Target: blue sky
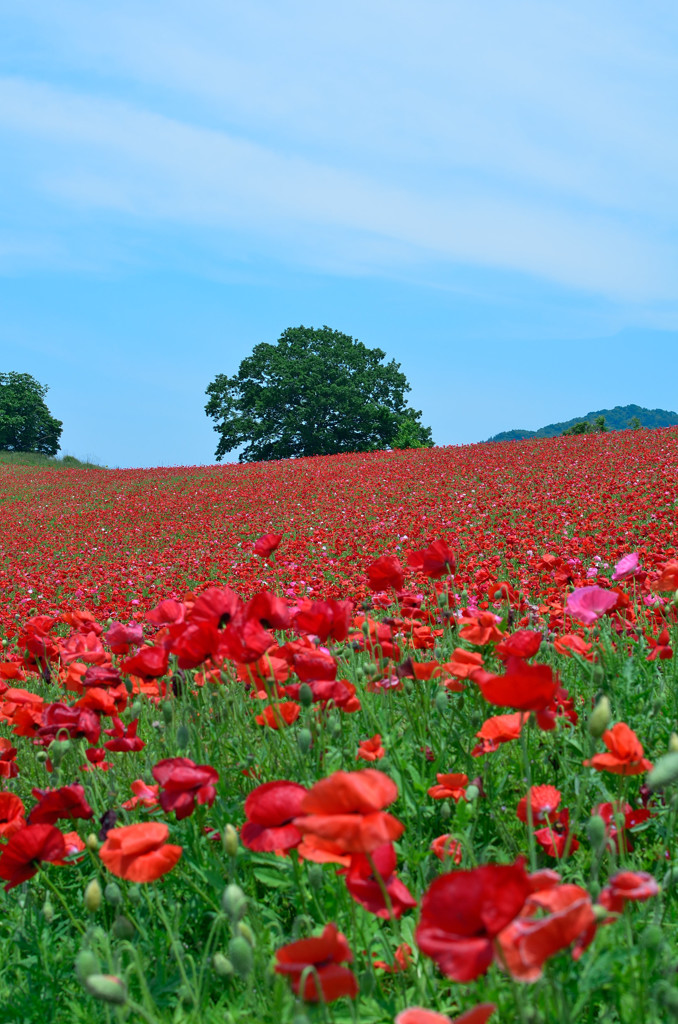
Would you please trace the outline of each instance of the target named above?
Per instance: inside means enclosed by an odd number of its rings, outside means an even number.
[[[232,373],[257,342],[274,341],[287,326],[328,324],[396,357],[412,385],[411,400],[441,445],[474,442],[512,426],[533,428],[597,408],[630,403],[674,409],[678,406],[678,9],[671,0],[636,1],[424,0],[349,0],[341,4],[215,0],[0,2],[0,368],[30,372],[51,388],[47,404],[64,422],[62,450],[122,467],[212,462],[216,438],[204,413],[204,389],[217,372]]]

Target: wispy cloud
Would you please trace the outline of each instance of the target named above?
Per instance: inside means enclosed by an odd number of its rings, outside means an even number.
[[[123,228],[135,225],[150,233],[159,224],[193,232],[231,258],[244,243],[278,258],[350,273],[388,273],[413,264],[486,266],[509,269],[625,300],[648,301],[678,298],[678,204],[673,187],[678,170],[678,137],[674,104],[678,70],[672,39],[678,31],[678,14],[664,3],[654,18],[632,4],[527,2],[472,6],[462,2],[351,2],[336,8],[302,2],[233,4],[168,0],[160,15],[124,0],[112,7],[62,0],[58,5],[33,3],[15,14],[15,39],[31,39],[22,59],[4,60],[16,73],[0,81],[0,126],[23,167],[18,200],[91,216],[99,211]]]

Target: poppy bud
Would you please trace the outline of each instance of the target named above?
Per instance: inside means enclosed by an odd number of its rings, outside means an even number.
[[[611,720],[611,708],[609,700],[607,696],[603,695],[598,701],[588,720],[587,726],[589,734],[596,739],[600,738],[606,730]]]
[[[327,730],[331,736],[336,737],[341,733],[341,724],[338,715],[332,715],[328,718],[327,725]]]
[[[43,916],[48,924],[52,922],[54,915],[54,908],[49,898],[47,898],[44,903],[42,908],[42,912]]]
[[[361,995],[369,997],[374,992],[376,985],[376,980],[374,976],[374,971],[367,969],[360,974],[358,981]]]
[[[174,711],[172,703],[169,701],[164,701],[162,705],[162,713],[164,721],[166,725],[170,725],[172,723]]]
[[[644,930],[640,937],[640,943],[641,947],[650,950],[657,950],[663,943],[663,932],[659,925],[655,924],[649,924]]]
[[[435,699],[435,707],[439,714],[444,714],[448,708],[448,699],[446,691],[442,690],[439,690]]]
[[[605,822],[600,815],[593,815],[590,819],[586,827],[587,836],[592,849],[598,853],[601,853],[605,846],[606,840],[606,827]]]
[[[127,988],[123,980],[117,976],[94,973],[89,975],[84,982],[85,989],[94,997],[108,1003],[115,1005],[124,1005],[127,1001]]]
[[[225,956],[221,953],[217,951],[212,958],[212,966],[218,977],[224,978],[233,974],[234,970],[232,962]]]
[[[119,914],[115,919],[112,928],[112,932],[115,937],[121,939],[131,939],[134,935],[136,930],[132,921],[123,914]]]
[[[309,729],[303,728],[298,731],[296,738],[298,748],[301,754],[303,755],[307,754],[312,744],[312,735]]]
[[[310,707],[313,702],[313,691],[306,681],[300,685],[299,692],[299,701],[302,706],[306,708]]]
[[[678,991],[667,982],[662,982],[657,987],[657,994],[662,1004],[672,1017],[678,1018]]]
[[[222,845],[226,855],[233,858],[237,855],[238,847],[238,835],[236,830],[233,825],[229,823],[224,828],[222,832]]]
[[[440,813],[443,820],[449,820],[452,813],[450,804],[448,800],[444,800],[441,805],[441,809]]]
[[[90,949],[82,949],[78,954],[75,961],[75,973],[81,983],[84,983],[87,977],[100,972],[101,966],[98,958]]]
[[[87,848],[93,852],[97,852],[99,848],[99,839],[95,833],[90,833],[87,837],[86,842]]]
[[[229,884],[223,892],[221,900],[221,908],[226,912],[233,922],[239,921],[247,913],[247,899],[242,889],[237,884]]]
[[[252,948],[248,941],[240,934],[231,940],[228,947],[229,957],[235,971],[241,979],[246,978],[253,968],[253,961]]]
[[[592,904],[592,910],[594,914],[595,919],[598,923],[602,922],[609,917],[610,912],[608,908],[598,903]]]
[[[677,780],[678,780],[678,752],[671,752],[659,758],[654,767],[647,776],[646,785],[653,791],[664,788]]]
[[[668,751],[671,753],[678,753],[678,735],[676,732],[672,732],[669,740],[668,747]]]
[[[317,891],[324,885],[324,873],[320,864],[316,863],[309,863],[308,870],[308,881],[311,888]]]
[[[122,894],[119,886],[114,882],[109,882],[104,889],[104,897],[111,906],[119,906],[122,901]]]
[[[124,685],[128,695],[132,695],[134,691],[133,682],[128,678],[124,678]]]
[[[292,1019],[292,1024],[310,1024],[309,1018],[303,1010],[298,1010]]]
[[[466,788],[465,793],[466,799],[470,802],[474,802],[479,797],[480,793],[478,786],[471,784]]]
[[[49,760],[49,756],[45,750],[39,750],[36,755],[36,759],[39,764],[45,764]]]
[[[140,902],[142,895],[139,885],[133,885],[128,888],[127,895],[128,898],[131,903],[136,904]]]
[[[190,740],[190,736],[188,728],[183,722],[177,729],[176,738],[176,745],[179,750],[184,749],[188,747]]]
[[[100,908],[102,900],[102,892],[101,887],[97,879],[93,879],[86,887],[84,894],[84,904],[86,908],[90,913],[94,913]]]
[[[63,740],[53,740],[47,749],[48,756],[54,766],[56,767],[60,765],[66,753],[70,750],[71,744],[69,739]]]
[[[130,709],[130,716],[132,720],[139,717],[143,709],[143,705],[139,700],[135,700]]]
[[[255,946],[255,937],[250,927],[245,922],[241,921],[238,924],[237,928],[239,935],[243,937],[250,945],[253,949]]]

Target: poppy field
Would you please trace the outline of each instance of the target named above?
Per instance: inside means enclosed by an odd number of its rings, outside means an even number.
[[[138,470],[76,470],[0,465],[0,642],[0,1022],[56,1022],[182,1024],[304,1022],[594,1024],[658,1024],[678,1018],[678,668],[678,430],[671,428],[474,446],[370,453],[235,466]]]

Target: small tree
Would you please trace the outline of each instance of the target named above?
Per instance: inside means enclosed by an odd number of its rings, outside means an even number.
[[[634,430],[641,429],[642,425],[640,419],[634,415],[628,422],[628,428]]]
[[[584,420],[585,421],[580,421],[565,429],[562,436],[567,436],[594,433],[594,426],[588,421]]]
[[[302,327],[286,329],[276,344],[257,344],[251,355],[243,360],[235,377],[219,374],[205,391],[209,398],[205,409],[220,437],[215,454],[220,461],[226,453],[244,444],[240,462],[374,450],[392,447],[432,446],[431,430],[419,423],[421,413],[406,406],[404,395],[411,388],[395,360],[384,364],[385,352],[369,348],[349,336],[326,327],[317,329]]]
[[[48,387],[42,385],[29,374],[11,371],[6,373],[0,373],[0,450],[5,451],[28,452],[40,453],[53,456],[58,450],[63,423],[51,416],[44,400]]]

